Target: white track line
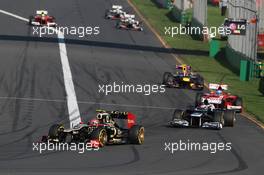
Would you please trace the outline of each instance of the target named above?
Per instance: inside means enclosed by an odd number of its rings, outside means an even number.
[[[70,70],[69,60],[67,54],[66,46],[64,40],[64,35],[60,32],[58,32],[58,34],[60,53],[62,66],[64,79],[65,88],[67,96],[67,102],[69,115],[70,125],[72,127],[80,123],[81,121],[80,113],[77,101],[76,93],[75,92],[74,85],[72,77],[71,68]]]
[[[0,13],[10,16],[14,17],[15,18],[19,19],[26,22],[29,22],[29,19],[19,16],[14,14],[0,9]]]
[[[80,123],[81,122],[80,113],[77,101],[76,92],[75,94],[74,84],[72,79],[72,75],[67,54],[66,45],[65,46],[64,36],[61,32],[54,29],[57,32],[59,43],[60,54],[62,66],[63,71],[64,83],[67,96],[67,103],[69,115],[70,125],[70,127],[72,127]],[[17,15],[0,9],[0,13],[19,19],[26,22],[30,22],[28,21],[30,20],[23,17]]]
[[[85,101],[77,101],[78,104],[84,104],[97,105],[114,106],[124,107],[135,108],[142,108],[155,109],[168,110],[172,110],[176,109],[174,107],[170,107],[154,106],[144,106],[128,104],[121,104],[105,103],[101,102]],[[6,100],[18,100],[31,101],[48,102],[62,103],[66,103],[66,100],[60,99],[49,99],[37,98],[19,97],[0,97],[0,101],[1,99]]]

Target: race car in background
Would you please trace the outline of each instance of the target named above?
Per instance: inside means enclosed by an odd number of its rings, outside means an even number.
[[[108,144],[123,144],[127,143],[132,144],[143,144],[144,140],[144,127],[136,124],[136,119],[135,115],[130,112],[109,111],[103,110],[97,110],[96,118],[92,120],[87,123],[82,123],[72,128],[66,129],[63,125],[59,124],[55,124],[50,127],[48,135],[42,137],[42,142],[56,142],[73,143],[71,142],[78,143],[97,143],[98,146],[102,147]]]
[[[55,18],[53,16],[49,16],[48,13],[48,11],[44,10],[37,10],[35,16],[30,16],[29,19],[29,25],[40,26],[56,27],[57,25],[55,21]]]
[[[220,2],[220,0],[210,0],[210,3],[215,6],[219,6]]]
[[[204,86],[204,80],[199,74],[191,72],[191,66],[185,65],[176,65],[176,72],[177,73],[173,74],[169,72],[165,72],[163,75],[163,84],[171,88],[187,88],[195,90],[203,90]]]
[[[120,20],[118,23],[117,21],[116,28],[121,29],[129,30],[138,31],[143,31],[143,27],[142,27],[140,22],[134,19],[134,17],[130,17],[126,18],[124,20]]]
[[[139,23],[139,22],[135,20],[135,15],[131,14],[126,14],[125,13],[124,18],[119,19],[119,21],[124,22],[129,22],[130,20],[135,23]]]
[[[112,9],[108,10],[106,10],[105,17],[106,19],[110,19],[114,20],[119,19],[124,19],[126,14],[127,13],[122,10],[123,8],[122,6],[118,5],[114,5],[113,4]]]
[[[198,127],[212,129],[221,129],[224,127],[233,127],[235,121],[236,115],[235,111],[231,110],[220,110],[216,109],[207,102],[207,103],[204,104],[193,109],[182,110],[176,109],[174,112],[172,119],[169,123],[169,126],[174,127]]]
[[[242,98],[239,97],[235,95],[233,95],[227,92],[224,92],[228,90],[228,86],[227,85],[213,84],[209,84],[209,89],[212,91],[209,93],[197,93],[196,96],[195,105],[198,106],[204,103],[205,100],[208,100],[209,103],[214,105],[216,107],[214,108],[221,109],[234,110],[237,112],[241,113],[243,108],[243,103]]]

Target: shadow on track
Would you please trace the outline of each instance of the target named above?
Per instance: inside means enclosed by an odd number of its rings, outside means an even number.
[[[135,45],[119,43],[108,42],[94,41],[83,40],[73,39],[65,39],[65,43],[68,44],[72,44],[89,46],[100,47],[110,48],[121,49],[143,51],[156,52],[173,54],[186,55],[209,56],[209,51],[191,50],[184,49],[170,48],[158,47],[139,45]],[[57,38],[45,37],[24,36],[10,35],[0,35],[0,40],[15,41],[29,41],[40,42],[57,43],[59,42]]]

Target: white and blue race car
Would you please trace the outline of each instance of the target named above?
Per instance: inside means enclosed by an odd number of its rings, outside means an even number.
[[[221,129],[224,127],[233,127],[235,122],[236,112],[233,110],[221,110],[215,109],[213,105],[209,104],[205,104],[200,106],[193,109],[182,110],[176,109],[174,112],[172,119],[169,123],[169,126],[176,127],[198,127],[212,129]]]

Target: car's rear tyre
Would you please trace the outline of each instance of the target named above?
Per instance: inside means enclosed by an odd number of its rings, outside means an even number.
[[[99,127],[95,129],[91,134],[91,140],[97,140],[99,142],[99,146],[102,147],[104,147],[107,143],[108,138],[106,129],[103,127]]]
[[[213,116],[213,120],[214,122],[218,122],[223,126],[225,126],[224,113],[223,111],[214,111]]]
[[[195,107],[199,106],[201,104],[203,93],[197,93],[195,99]]]
[[[139,125],[134,125],[129,131],[129,136],[128,134],[129,139],[128,137],[130,143],[133,144],[140,144],[140,145],[144,143],[144,136],[145,130],[143,126]]]
[[[70,143],[71,143],[73,138],[71,133],[68,133],[65,135],[64,142],[69,144]]]
[[[234,103],[235,106],[239,106],[243,107],[243,102],[242,98],[238,97],[237,98],[235,101],[235,105]],[[242,112],[242,109],[238,111],[238,112]]]
[[[109,13],[105,13],[105,19],[111,19],[111,16],[110,18]]]
[[[105,16],[106,20],[109,15],[109,10],[105,10]]]
[[[203,76],[202,78],[199,74],[197,78],[195,85],[196,83],[197,90],[203,90],[204,88],[204,81]]]
[[[34,20],[34,16],[30,15],[32,16],[29,16],[29,23],[27,24],[32,25],[32,21]]]
[[[54,23],[56,19],[54,16],[50,16],[53,21]]]
[[[63,134],[62,134],[64,130],[64,126],[60,124],[55,124],[50,127],[48,135],[49,135],[49,138],[54,139],[58,139],[60,141],[64,140],[63,139]]]
[[[79,142],[85,142],[87,140],[88,134],[88,128],[86,127],[84,127],[80,129],[78,139]]]
[[[167,84],[169,83],[167,82],[171,80],[170,79],[174,76],[169,72],[165,72],[163,75],[163,79],[162,83],[166,85]]]
[[[236,114],[234,110],[227,110],[226,112],[225,110],[224,116],[225,126],[229,127],[233,127],[234,125],[235,120],[235,116]]]

